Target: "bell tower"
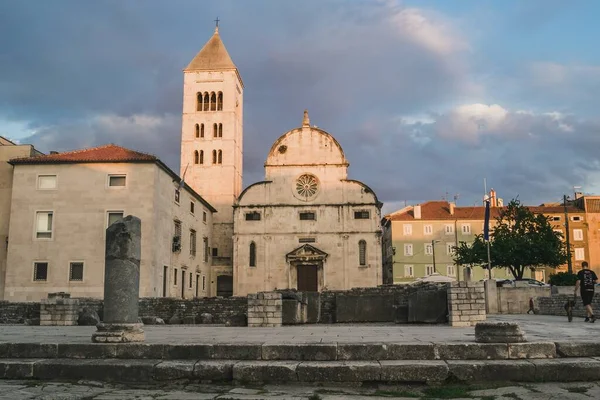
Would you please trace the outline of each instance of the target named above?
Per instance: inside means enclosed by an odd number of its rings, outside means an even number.
[[[238,70],[229,55],[220,37],[218,23],[214,34],[184,70],[183,106],[181,152],[181,176],[185,175],[185,182],[217,209],[213,217],[213,236],[211,244],[212,270],[216,275],[231,275],[232,269],[233,204],[241,192],[242,186],[243,146],[243,95],[244,85]],[[211,273],[211,281],[217,281],[217,277]]]

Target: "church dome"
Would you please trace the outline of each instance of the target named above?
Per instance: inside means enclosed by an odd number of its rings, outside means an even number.
[[[349,164],[340,145],[334,137],[325,131],[312,126],[311,128],[307,110],[305,113],[302,127],[290,130],[277,139],[272,146],[265,163],[265,167],[282,166],[296,166],[305,165],[309,166],[326,165],[342,166],[347,167]]]

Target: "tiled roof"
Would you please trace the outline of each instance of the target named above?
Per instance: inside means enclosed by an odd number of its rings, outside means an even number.
[[[450,203],[446,201],[430,201],[421,204],[421,216],[420,220],[483,220],[485,216],[485,206],[454,207],[454,214],[450,214]],[[392,221],[408,221],[415,220],[414,215],[414,207],[407,207],[397,212],[384,217]],[[537,214],[551,214],[564,213],[564,206],[532,206],[528,209]],[[490,215],[492,219],[496,218],[504,207],[492,207]],[[568,206],[568,213],[583,213],[584,211],[576,207]]]
[[[225,70],[237,69],[228,53],[221,39],[217,29],[211,38],[189,64],[184,71]]]
[[[53,164],[76,163],[99,163],[130,162],[155,162],[159,159],[152,155],[127,149],[113,144],[104,145],[104,146],[46,155],[33,157],[19,158],[10,160],[10,164]]]

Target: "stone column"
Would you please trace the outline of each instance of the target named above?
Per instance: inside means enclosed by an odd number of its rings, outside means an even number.
[[[486,314],[498,314],[498,293],[496,281],[492,279],[488,279],[484,281],[485,294],[486,304]]]
[[[448,299],[449,321],[450,326],[464,327],[465,326],[472,326],[481,321],[486,321],[486,304],[484,286],[483,282],[453,282],[449,284],[447,297]]]
[[[142,324],[138,322],[139,290],[141,247],[141,222],[139,218],[132,216],[127,216],[108,227],[106,231],[105,266],[104,299],[104,322],[97,325],[97,330],[92,337],[92,341],[99,343],[139,342],[144,341],[145,337]]]

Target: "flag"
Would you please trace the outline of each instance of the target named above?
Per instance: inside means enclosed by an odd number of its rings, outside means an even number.
[[[485,241],[489,241],[489,231],[490,211],[490,201],[486,200],[485,210],[484,227],[483,226],[484,234],[484,239]]]
[[[185,184],[184,179],[185,179],[185,175],[187,171],[189,164],[187,164],[185,169],[181,180],[180,181],[178,187],[178,191],[181,191],[181,188],[182,190]]]

